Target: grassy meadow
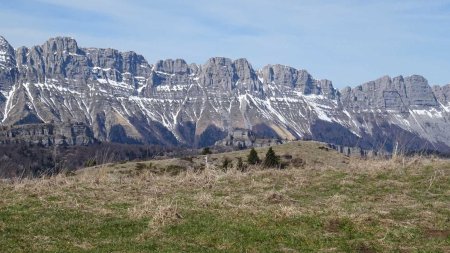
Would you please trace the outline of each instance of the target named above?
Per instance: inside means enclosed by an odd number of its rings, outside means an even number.
[[[245,162],[249,150],[209,155],[207,167],[204,156],[185,157],[174,159],[109,164],[38,179],[25,179],[0,182],[0,252],[450,252],[450,161],[429,157],[400,157],[385,159],[347,157],[316,142],[294,142],[274,147],[284,165],[284,169],[272,169],[248,164],[245,169],[236,169],[237,158],[241,157]],[[263,158],[267,148],[259,148],[259,157]],[[222,165],[225,158],[231,161],[226,170]]]

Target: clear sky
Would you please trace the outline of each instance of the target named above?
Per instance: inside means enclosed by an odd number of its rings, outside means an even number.
[[[145,56],[150,63],[167,58],[182,58],[188,61],[203,64],[211,56],[223,56],[231,58],[247,58],[256,69],[265,65],[279,63],[307,70],[317,79],[331,79],[336,87],[353,86],[386,75],[392,76],[418,74],[424,75],[431,84],[450,84],[450,0],[327,0],[145,0],[0,0],[0,33],[15,47],[41,44],[50,37],[69,36],[76,38],[80,47],[110,47],[125,51],[132,50]]]

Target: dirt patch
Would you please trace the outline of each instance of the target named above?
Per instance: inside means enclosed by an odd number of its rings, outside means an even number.
[[[446,238],[450,237],[450,231],[449,229],[445,230],[430,229],[426,229],[425,231],[425,235],[430,238]]]
[[[371,246],[364,243],[359,244],[356,248],[356,252],[361,253],[376,253],[377,251],[372,247]]]
[[[340,229],[344,224],[341,220],[337,219],[331,219],[325,226],[325,230],[332,233],[336,233],[340,231]]]
[[[327,151],[331,150],[327,147],[323,146],[319,146],[318,149]]]
[[[270,203],[275,204],[280,203],[285,199],[283,195],[281,193],[277,192],[271,192],[266,196],[266,200]]]

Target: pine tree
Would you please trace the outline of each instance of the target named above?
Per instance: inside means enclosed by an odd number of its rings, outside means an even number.
[[[280,164],[280,160],[278,156],[275,153],[272,148],[273,147],[270,147],[266,154],[266,156],[264,162],[264,166],[267,167],[278,167]]]
[[[205,147],[202,151],[202,153],[200,154],[205,155],[212,154],[212,153],[209,147]]]
[[[260,163],[260,160],[256,151],[254,148],[252,148],[248,156],[248,160],[247,158],[248,164],[254,165]]]

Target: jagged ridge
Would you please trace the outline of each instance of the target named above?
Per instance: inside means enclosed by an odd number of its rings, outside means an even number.
[[[316,80],[307,71],[281,65],[268,65],[256,71],[246,59],[233,60],[220,57],[211,58],[204,65],[188,64],[183,59],[159,61],[150,65],[144,57],[134,52],[122,52],[112,49],[81,48],[73,38],[58,37],[50,39],[42,45],[29,48],[22,47],[14,50],[2,36],[0,42],[0,116],[2,125],[12,125],[50,123],[82,123],[88,126],[97,140],[127,143],[150,143],[154,144],[200,146],[210,145],[242,129],[249,129],[257,136],[287,139],[315,139],[342,145],[355,146],[371,149],[381,148],[391,150],[397,145],[407,150],[428,149],[447,151],[450,145],[449,112],[449,86],[431,88],[426,79],[420,76],[400,77],[384,77],[358,86],[337,91],[329,80]]]

